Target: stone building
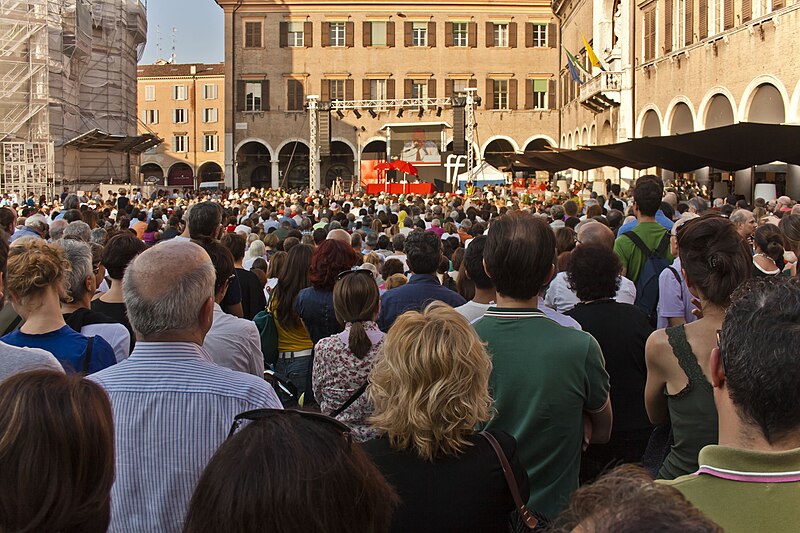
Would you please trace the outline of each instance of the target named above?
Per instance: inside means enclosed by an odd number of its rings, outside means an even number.
[[[139,171],[143,183],[176,187],[225,182],[224,165],[225,143],[224,127],[225,107],[225,77],[224,64],[172,64],[163,62],[155,65],[139,65],[138,70],[138,101],[140,132],[157,134],[164,142],[142,154]]]

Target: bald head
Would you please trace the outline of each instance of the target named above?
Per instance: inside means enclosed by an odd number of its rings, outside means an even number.
[[[578,243],[582,245],[597,245],[612,250],[614,246],[615,237],[613,231],[604,224],[596,221],[584,223],[579,230],[577,236]]]
[[[328,234],[326,238],[329,240],[338,240],[345,243],[349,245],[351,244],[351,237],[349,233],[343,229],[332,229]]]
[[[128,317],[135,332],[140,340],[170,332],[196,331],[200,327],[200,315],[202,307],[214,296],[215,272],[214,267],[207,253],[199,246],[191,242],[169,240],[145,251],[129,264],[123,280],[123,291]]]

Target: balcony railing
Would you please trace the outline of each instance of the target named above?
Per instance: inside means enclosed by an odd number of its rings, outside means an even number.
[[[581,104],[595,112],[600,112],[608,108],[619,105],[619,96],[622,86],[622,72],[614,72],[604,71],[588,81],[580,87],[579,95]]]

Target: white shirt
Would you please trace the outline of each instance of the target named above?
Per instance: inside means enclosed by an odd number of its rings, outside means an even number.
[[[99,323],[95,324],[89,324],[82,326],[80,333],[86,337],[99,336],[103,338],[113,348],[116,359],[118,363],[128,358],[130,351],[130,334],[128,330],[124,325],[117,323]]]
[[[252,321],[242,319],[226,313],[222,310],[219,304],[215,303],[212,326],[205,338],[203,348],[212,358],[216,364],[234,370],[252,374],[263,379],[264,367],[263,355],[261,351],[260,336],[256,326]]]
[[[579,301],[577,295],[570,289],[565,272],[559,272],[551,283],[548,289],[544,300],[546,305],[554,309],[560,313],[563,313],[573,308]],[[620,284],[614,299],[620,303],[634,304],[636,297],[636,288],[634,283],[630,280],[622,276],[619,277]]]

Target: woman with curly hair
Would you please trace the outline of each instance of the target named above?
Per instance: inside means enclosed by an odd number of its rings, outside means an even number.
[[[487,439],[474,431],[474,427],[490,419],[492,407],[488,386],[492,365],[484,346],[466,319],[446,304],[436,301],[421,312],[409,311],[398,318],[385,338],[382,355],[375,363],[368,392],[375,408],[370,423],[383,435],[362,445],[397,491],[402,503],[393,517],[391,532],[421,531],[456,532],[466,531],[506,532],[514,503],[499,462]],[[515,439],[503,431],[491,431],[509,460],[523,500],[528,498],[528,475],[518,462]]]
[[[581,302],[565,313],[579,322],[583,330],[589,333],[598,341],[603,353],[613,392],[611,396],[612,410],[615,414],[609,443],[590,445],[583,455],[581,466],[581,482],[589,481],[611,466],[620,463],[636,463],[641,461],[652,430],[644,405],[644,393],[647,374],[644,353],[646,341],[653,330],[645,313],[634,305],[614,301],[620,282],[621,262],[613,250],[599,245],[579,245],[572,253],[566,277],[570,287],[575,292]]]

